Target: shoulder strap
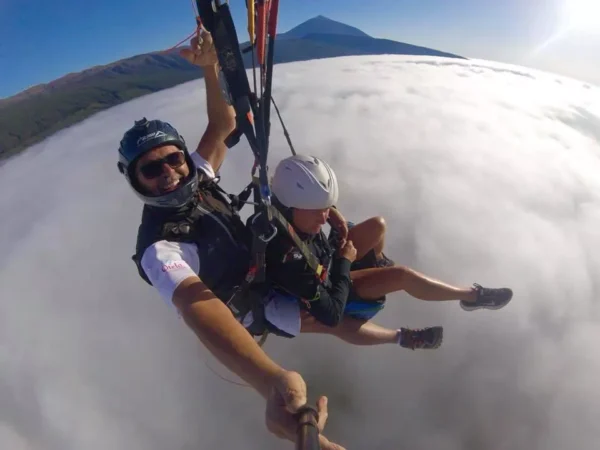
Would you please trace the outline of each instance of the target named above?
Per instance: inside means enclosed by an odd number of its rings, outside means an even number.
[[[249,202],[248,199],[252,192],[253,188],[255,184],[254,181],[250,183],[237,195],[227,193],[224,189],[221,188],[219,184],[215,180],[214,185],[215,190],[227,198],[228,198],[233,211],[238,214],[245,204],[256,204],[253,202]]]
[[[297,248],[298,248],[312,270],[322,282],[327,276],[326,270],[322,264],[320,264],[319,260],[310,250],[307,244],[301,240],[291,224],[290,224],[276,207],[269,205],[269,211],[274,219],[281,225],[288,235],[293,241]]]
[[[257,222],[258,226],[252,230],[256,239],[256,230],[265,230],[265,226],[269,224],[272,218],[277,222],[293,241],[307,262],[309,266],[319,280],[324,281],[327,276],[327,272],[324,266],[320,264],[319,260],[310,250],[306,243],[302,241],[292,226],[276,207],[268,203],[263,211],[259,212],[254,218],[252,223]],[[264,243],[264,249],[261,242],[259,245],[259,250],[262,250],[262,265],[256,270],[260,270],[261,266],[264,274],[264,252],[269,241],[275,236],[278,229],[271,224],[273,228],[273,234],[267,237],[263,236],[258,239]],[[259,185],[260,181],[258,177],[254,176],[252,182],[244,190],[240,196],[247,191],[249,192],[253,185]],[[257,218],[261,219],[262,223],[258,223]],[[265,211],[269,217],[265,217]]]

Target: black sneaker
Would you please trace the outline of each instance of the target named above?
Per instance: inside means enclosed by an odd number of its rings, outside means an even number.
[[[441,345],[443,338],[443,327],[439,326],[434,327],[429,327],[421,329],[416,329],[402,328],[399,330],[400,334],[400,338],[399,343],[401,347],[412,349],[437,349]]]
[[[488,309],[495,310],[503,308],[509,303],[512,298],[513,294],[512,290],[508,288],[485,288],[478,284],[474,283],[474,287],[477,292],[477,300],[474,302],[470,302],[460,301],[460,305],[463,310],[470,311],[481,309]]]

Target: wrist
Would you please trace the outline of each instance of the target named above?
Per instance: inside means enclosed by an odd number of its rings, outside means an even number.
[[[212,74],[216,75],[218,74],[219,66],[218,60],[217,62],[199,66],[202,70],[206,72],[206,75],[210,74],[211,76]]]
[[[347,256],[348,255],[338,254],[334,261],[337,267],[335,268],[339,271],[343,273],[347,271],[348,272],[350,272],[351,268],[351,266],[354,260]]]
[[[266,399],[269,395],[272,389],[284,375],[288,371],[277,365],[275,363],[272,367],[265,371],[265,373],[257,379],[257,381],[254,387],[258,392],[261,395]]]

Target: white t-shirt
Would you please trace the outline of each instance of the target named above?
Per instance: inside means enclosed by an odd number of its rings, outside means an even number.
[[[158,291],[165,302],[171,307],[173,294],[180,283],[185,279],[191,276],[197,276],[199,272],[201,263],[199,257],[196,244],[190,243],[173,242],[165,240],[161,240],[154,243],[145,250],[142,256],[141,265],[150,282]],[[273,297],[266,306],[265,313],[267,320],[280,329],[294,336],[300,333],[300,312],[298,302],[282,297]],[[211,165],[195,151],[190,155],[197,168],[202,171],[211,179],[215,177],[215,172]],[[249,326],[252,322],[252,312],[243,321],[244,326]]]
[[[163,299],[168,305],[172,305],[172,297],[175,290],[184,279],[198,274],[200,265],[196,244],[188,243],[170,242],[163,239],[153,244],[145,250],[141,260],[141,265],[150,282],[158,291]],[[211,180],[216,175],[211,165],[196,152],[192,152],[191,157],[197,168],[204,172]]]

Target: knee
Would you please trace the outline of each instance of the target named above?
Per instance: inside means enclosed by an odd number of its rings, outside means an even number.
[[[377,217],[372,217],[370,220],[372,224],[373,233],[378,236],[384,237],[383,236],[385,235],[386,231],[386,223],[385,219],[381,216],[375,216]]]
[[[394,277],[395,279],[400,280],[400,283],[404,281],[407,274],[408,273],[409,273],[411,269],[405,266],[401,265],[395,265],[389,268],[389,269],[393,271]]]

